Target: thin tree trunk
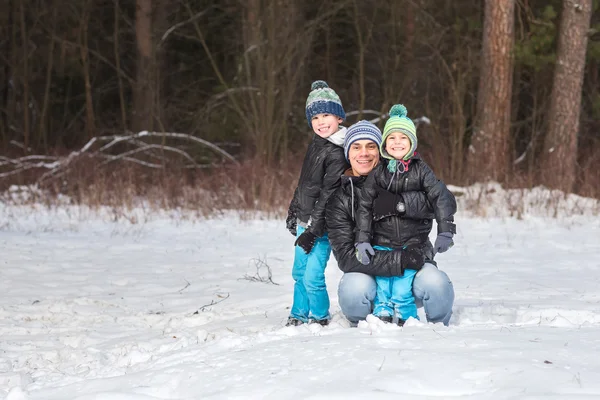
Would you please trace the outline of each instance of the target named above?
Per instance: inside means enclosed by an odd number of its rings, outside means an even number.
[[[9,140],[9,120],[12,116],[10,89],[14,64],[14,50],[16,46],[15,33],[14,35],[15,30],[13,18],[14,9],[12,0],[8,0],[7,29],[9,38],[5,40],[5,49],[6,63],[4,69],[3,83],[4,87],[2,94],[2,125],[1,129],[2,135],[2,145],[6,146]]]
[[[46,81],[41,115],[39,124],[38,141],[41,140],[46,153],[48,150],[47,123],[46,119],[48,111],[48,105],[50,101],[50,91],[52,80],[52,75],[54,60],[54,52],[55,44],[54,35],[55,37],[57,10],[59,5],[54,2],[51,5],[53,9],[52,16],[52,32],[50,38],[50,44],[48,52],[48,58],[46,76]]]
[[[86,133],[88,141],[95,135],[95,117],[92,93],[90,74],[89,56],[88,47],[88,29],[91,3],[87,2],[83,6],[83,11],[81,19],[81,28],[79,40],[80,40],[80,55],[82,63],[85,87],[86,111]]]
[[[21,44],[23,53],[22,68],[23,68],[22,75],[22,80],[23,98],[22,102],[23,122],[23,148],[25,153],[28,153],[30,137],[30,127],[29,104],[29,82],[28,41],[27,26],[25,20],[25,10],[24,1],[20,1],[20,11],[21,39]]]
[[[121,75],[120,73],[121,69],[120,60],[120,44],[119,37],[120,29],[119,25],[120,17],[120,7],[119,0],[115,0],[114,9],[115,7],[114,16],[114,33],[113,31],[114,45],[115,63],[117,70],[117,75],[119,95],[121,116],[121,122],[123,131],[127,131],[128,127],[127,120],[126,104],[125,101],[124,88]]]
[[[166,131],[165,120],[166,115],[164,106],[162,102],[164,97],[163,91],[166,87],[165,78],[160,74],[167,69],[167,62],[165,48],[159,45],[162,34],[168,29],[167,17],[168,13],[169,0],[155,0],[154,7],[152,27],[152,33],[161,32],[156,38],[154,34],[152,40],[153,46],[152,73],[152,89],[154,94],[153,98],[154,102],[153,109],[153,118],[161,131]]]
[[[549,114],[549,125],[542,158],[542,182],[547,186],[569,192],[573,191],[577,161],[577,143],[580,120],[582,89],[587,45],[592,9],[592,0],[564,0],[558,43],[557,59],[555,68]]]
[[[152,0],[137,0],[135,30],[136,28],[137,58],[137,71],[136,82],[134,90],[134,101],[132,125],[134,131],[153,130],[153,125],[152,113],[154,102],[154,98],[151,84],[152,80],[152,72],[151,74],[153,49],[152,40]]]
[[[470,167],[470,178],[480,181],[493,180],[503,181],[507,179],[508,165],[508,146],[510,135],[510,122],[513,62],[514,22],[515,0],[486,0],[481,71],[478,94],[476,122],[471,143],[469,163]]]
[[[353,4],[354,8],[354,25],[357,37],[358,53],[359,58],[358,61],[358,74],[359,96],[359,106],[357,119],[359,120],[362,119],[362,112],[365,107],[365,84],[364,67],[365,47],[366,47],[364,38],[360,28],[359,13],[358,5],[356,0],[354,0]]]

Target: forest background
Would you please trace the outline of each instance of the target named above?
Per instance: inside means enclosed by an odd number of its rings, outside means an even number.
[[[418,125],[419,151],[445,183],[463,186],[479,182],[498,182],[508,189],[541,186],[600,199],[600,0],[171,0],[0,0],[0,192],[27,187],[48,203],[67,194],[69,201],[88,205],[135,206],[142,202],[151,207],[193,209],[205,214],[224,209],[257,210],[279,213],[287,208],[312,131],[307,125],[303,108],[313,80],[324,79],[340,96],[348,116],[345,126],[364,118],[383,126],[391,105],[403,102]]]

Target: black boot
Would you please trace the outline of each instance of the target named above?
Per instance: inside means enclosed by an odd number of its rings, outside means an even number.
[[[304,324],[304,322],[298,319],[293,317],[289,317],[285,326],[298,326]]]
[[[327,326],[329,324],[329,320],[327,319],[318,320],[314,319],[310,319],[309,324],[314,324],[314,323],[318,324],[322,326]]]
[[[391,316],[375,316],[379,319],[385,323],[392,323],[393,319],[393,317]]]
[[[398,318],[397,325],[401,327],[405,324],[406,321],[403,319],[402,318]]]

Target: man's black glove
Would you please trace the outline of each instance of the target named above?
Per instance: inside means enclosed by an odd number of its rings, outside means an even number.
[[[317,238],[317,236],[312,233],[308,231],[304,231],[297,239],[295,242],[295,246],[299,246],[300,247],[304,250],[306,254],[310,253],[314,245]]]
[[[290,233],[294,236],[298,235],[297,234],[297,219],[295,215],[290,208],[288,211],[288,215],[286,219],[286,227]]]
[[[395,194],[379,188],[378,193],[373,202],[373,219],[377,221],[389,216],[398,215],[403,215],[405,212],[405,204],[401,194]]]

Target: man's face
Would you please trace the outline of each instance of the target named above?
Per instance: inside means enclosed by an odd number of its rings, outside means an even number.
[[[313,116],[311,122],[312,126],[315,133],[323,138],[327,138],[339,130],[339,124],[344,120],[332,114],[323,113]]]
[[[378,164],[380,158],[379,149],[376,143],[370,140],[366,139],[356,141],[351,145],[348,154],[349,159],[353,175],[355,176],[366,175]]]

